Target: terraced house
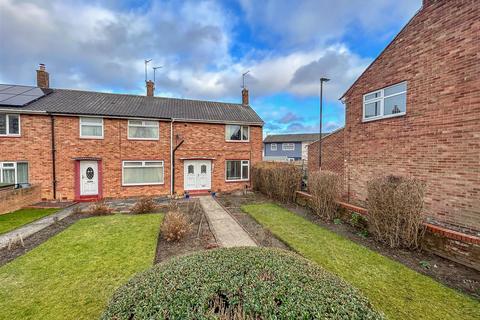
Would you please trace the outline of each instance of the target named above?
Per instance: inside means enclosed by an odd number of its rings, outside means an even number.
[[[43,199],[78,200],[94,200],[106,197],[124,197],[150,195],[162,195],[242,189],[250,185],[250,167],[262,158],[262,131],[263,121],[249,105],[247,88],[242,91],[242,104],[154,97],[154,82],[147,81],[147,96],[116,94],[49,88],[49,75],[43,64],[37,71],[37,87],[0,84],[0,182],[4,184],[41,184],[41,194]]]

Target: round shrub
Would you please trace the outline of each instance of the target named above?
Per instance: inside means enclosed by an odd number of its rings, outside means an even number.
[[[276,249],[242,247],[205,251],[186,256],[174,258],[134,277],[126,284],[117,290],[104,313],[101,319],[382,319],[382,316],[373,310],[367,300],[348,284],[298,255],[284,250]]]

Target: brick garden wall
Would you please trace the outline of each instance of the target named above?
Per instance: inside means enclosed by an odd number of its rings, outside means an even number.
[[[478,233],[480,229],[480,59],[478,52],[480,45],[480,7],[477,1],[430,1],[411,21],[407,26],[355,83],[345,96],[346,110],[345,142],[346,154],[346,173],[350,201],[363,206],[366,199],[366,182],[372,178],[386,174],[411,175],[425,181],[427,186],[425,212],[429,220],[451,227]],[[362,98],[364,94],[403,81],[407,82],[407,103],[405,116],[362,123]]]
[[[41,185],[37,184],[27,188],[4,190],[0,190],[0,214],[3,214],[14,211],[33,204],[41,201],[42,194],[41,191],[42,190]]]

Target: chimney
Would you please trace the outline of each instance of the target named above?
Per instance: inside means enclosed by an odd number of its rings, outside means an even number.
[[[46,70],[45,65],[42,63],[39,64],[39,68],[40,69],[36,70],[37,74],[37,86],[41,88],[49,88],[49,74]]]
[[[148,80],[146,83],[146,86],[147,96],[149,96],[153,97],[154,95],[155,86],[153,81],[152,80]]]
[[[249,106],[249,93],[247,88],[245,86],[242,90],[242,105],[245,106]]]

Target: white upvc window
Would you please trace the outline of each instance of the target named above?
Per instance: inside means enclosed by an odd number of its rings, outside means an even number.
[[[228,141],[249,141],[249,126],[233,125],[226,125],[225,130],[225,140]]]
[[[276,143],[272,143],[270,146],[270,150],[273,151],[277,151],[277,144]]]
[[[20,136],[21,132],[20,119],[20,115],[18,114],[10,114],[0,113],[0,136]]]
[[[406,103],[407,83],[403,82],[372,92],[368,93],[363,96],[363,122],[368,121],[399,116],[406,115]]]
[[[159,121],[141,120],[128,120],[128,139],[135,140],[159,140]]]
[[[245,181],[249,180],[249,160],[226,160],[226,181]]]
[[[127,186],[156,185],[164,184],[164,161],[158,161],[123,161],[122,166],[122,185]]]
[[[0,185],[17,184],[24,184],[28,183],[28,162],[0,162]]]
[[[285,151],[294,151],[295,149],[295,144],[293,143],[282,143],[282,150]]]
[[[104,137],[104,131],[103,118],[87,117],[80,117],[79,124],[80,122],[80,136],[81,138],[92,139],[103,139]]]

